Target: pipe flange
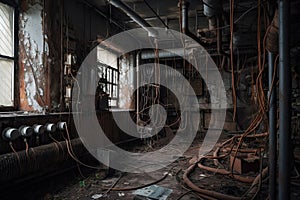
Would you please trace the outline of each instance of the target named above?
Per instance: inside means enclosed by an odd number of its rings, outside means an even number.
[[[29,137],[33,135],[34,132],[32,127],[23,125],[23,127],[22,125],[19,129],[19,133],[20,131],[21,136],[25,137]]]
[[[21,134],[20,133],[18,129],[14,128],[7,128],[3,130],[2,134],[2,138],[7,141],[11,141],[15,140],[20,137]]]
[[[37,135],[41,135],[45,133],[45,127],[42,125],[34,124],[36,125],[32,125],[34,126],[32,127],[34,131],[35,134]]]
[[[57,128],[55,124],[51,123],[49,123],[45,125],[45,127],[46,131],[52,133],[56,132]]]

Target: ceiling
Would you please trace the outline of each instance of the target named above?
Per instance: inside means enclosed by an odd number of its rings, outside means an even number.
[[[179,15],[178,0],[146,0],[151,7],[171,29],[179,30]],[[143,0],[121,0],[125,3],[130,7],[138,14],[142,17],[151,25],[155,27],[164,27],[164,24],[159,20]],[[120,22],[125,24],[127,27],[132,28],[138,27],[135,22],[132,21],[128,16],[118,9],[113,6],[107,5],[105,0],[88,0],[88,2],[95,6],[102,11],[109,14],[112,18]],[[192,29],[196,30],[196,13],[198,13],[198,21],[201,16],[204,17],[201,11],[203,9],[202,0],[190,0],[189,24]],[[203,20],[204,23],[207,24],[207,20]]]
[[[146,1],[151,7],[171,29],[179,31],[179,15],[178,0],[121,0],[125,3],[135,11],[139,15],[145,19],[151,26],[158,27],[165,27],[163,23],[158,19],[145,2]],[[135,28],[139,26],[134,22],[124,13],[118,9],[113,6],[107,4],[105,0],[86,0],[92,5],[93,5],[103,12],[108,14],[111,18],[119,22],[126,27],[131,28]],[[197,28],[208,28],[208,22],[206,17],[203,13],[203,4],[202,0],[187,0],[190,4],[189,11],[189,25],[190,31],[196,33]],[[254,8],[253,7],[258,4],[256,0],[251,1],[247,0],[237,0],[235,13],[236,17],[241,16],[244,12],[250,8]],[[251,25],[253,21],[255,24],[255,19],[249,21],[248,17],[253,18],[253,14],[258,9],[254,9],[242,18],[247,20],[247,24],[244,20],[241,20],[241,24]],[[225,14],[229,14],[229,0],[224,2],[224,8]]]
[[[163,23],[157,18],[153,12],[147,5],[147,2],[151,7],[169,27],[171,29],[178,31],[180,30],[179,21],[179,15],[178,0],[120,0],[125,3],[149,23],[152,27],[165,27]],[[235,0],[234,19],[239,21],[235,23],[235,31],[238,31],[240,35],[241,41],[245,42],[245,46],[249,45],[256,46],[257,22],[257,14],[258,0]],[[140,27],[136,23],[129,18],[125,13],[111,5],[107,4],[106,0],[83,0],[94,6],[112,19],[128,29]],[[198,28],[199,29],[208,28],[208,22],[207,18],[203,13],[203,4],[202,0],[187,0],[190,4],[189,13],[189,28],[192,33],[196,34]],[[229,0],[223,2],[223,14],[227,22],[229,21]],[[229,37],[229,26],[223,29],[223,37]],[[265,31],[265,27],[263,27],[263,32]]]

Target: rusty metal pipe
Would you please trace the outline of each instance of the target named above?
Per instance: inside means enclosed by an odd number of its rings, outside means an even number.
[[[209,196],[214,197],[218,199],[227,200],[240,200],[243,199],[239,197],[235,197],[228,195],[217,192],[204,189],[200,188],[193,183],[188,177],[190,173],[192,173],[196,167],[196,164],[193,164],[187,169],[183,175],[183,179],[186,184],[193,190],[202,194],[204,194]]]
[[[225,169],[214,168],[206,166],[201,163],[201,160],[198,164],[198,167],[204,170],[224,175],[231,175],[231,172]],[[237,180],[241,182],[248,183],[252,183],[255,179],[256,178],[250,177],[244,177],[239,175],[233,174],[232,177]]]

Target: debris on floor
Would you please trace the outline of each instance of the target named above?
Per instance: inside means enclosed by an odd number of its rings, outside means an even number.
[[[145,200],[149,199],[158,200],[166,200],[168,197],[173,191],[174,190],[166,188],[156,185],[151,185],[151,186],[140,189],[137,190],[132,193],[137,196],[134,198],[137,200]]]
[[[99,199],[100,198],[104,196],[101,194],[94,194],[91,198],[95,200]]]

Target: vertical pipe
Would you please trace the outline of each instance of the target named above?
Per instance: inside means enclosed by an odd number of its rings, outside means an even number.
[[[184,34],[188,36],[198,43],[203,46],[205,45],[197,36],[190,32],[188,22],[189,18],[188,20],[189,5],[190,5],[188,1],[186,0],[179,0],[179,4],[178,5],[180,9],[180,21],[181,29],[180,31]]]
[[[188,34],[189,30],[188,19],[188,12],[189,4],[190,3],[186,2],[186,0],[181,0],[181,13],[182,17],[181,15],[182,23],[182,31],[184,34]]]
[[[269,128],[269,194],[270,200],[275,200],[276,198],[276,183],[277,151],[277,126],[276,121],[277,123],[277,116],[276,118],[277,112],[277,100],[276,83],[276,74],[274,66],[274,54],[270,52],[268,54],[268,58],[269,70],[268,68],[269,76]],[[273,79],[275,80],[273,84]]]
[[[286,0],[279,0],[279,114],[279,154],[279,200],[286,200],[290,199],[290,181],[291,159],[291,141],[290,137],[291,133],[291,113],[290,109],[291,101],[291,70],[289,64],[289,27],[290,1]]]
[[[218,54],[220,54],[221,55],[223,51],[222,48],[222,28],[221,30],[222,24],[222,20],[220,16],[218,16],[217,19],[217,48]]]
[[[196,8],[196,12],[195,23],[195,30],[197,33],[198,27],[198,11]]]
[[[139,109],[140,99],[139,95],[140,95],[139,91],[140,83],[139,85],[140,80],[139,77],[140,79],[140,74],[139,67],[141,63],[139,62],[141,61],[140,56],[140,52],[137,52],[136,57],[136,118],[137,116],[136,121],[137,126],[138,124],[140,119],[139,118],[139,114],[140,110]]]
[[[64,43],[63,34],[63,26],[64,20],[63,20],[64,15],[63,11],[64,7],[64,1],[62,0],[59,5],[60,5],[60,40],[60,112],[62,112],[64,108],[64,102],[63,98],[64,94],[64,50],[63,41]]]

